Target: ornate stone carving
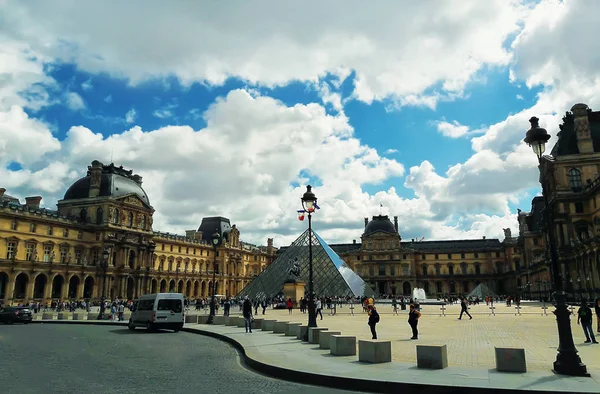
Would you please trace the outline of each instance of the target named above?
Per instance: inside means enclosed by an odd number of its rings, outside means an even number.
[[[133,197],[127,197],[124,202],[128,204],[134,205],[137,206],[142,207],[144,206],[142,202],[137,198]]]

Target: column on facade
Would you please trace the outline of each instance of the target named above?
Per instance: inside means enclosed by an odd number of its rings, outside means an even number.
[[[70,279],[67,273],[67,275],[64,276],[64,281],[61,290],[61,294],[60,296],[61,300],[67,300],[68,298],[68,294]]]
[[[34,288],[35,284],[35,274],[32,274],[26,286],[25,298],[25,302],[26,302],[33,299]]]
[[[84,291],[87,274],[83,274],[81,279],[79,282],[76,294],[78,300],[82,300],[84,297]]]
[[[5,298],[3,304],[6,305],[10,305],[12,301],[14,293],[16,276],[13,272],[13,276],[9,274],[9,276],[5,293]]]

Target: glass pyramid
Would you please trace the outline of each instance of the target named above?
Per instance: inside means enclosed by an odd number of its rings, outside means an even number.
[[[297,238],[287,249],[248,285],[239,293],[238,297],[248,296],[252,299],[271,298],[282,294],[285,282],[300,281],[306,283],[305,291],[308,295],[309,261],[309,229]],[[330,296],[351,297],[374,296],[374,292],[326,243],[313,229],[312,234],[313,273],[314,290],[317,296]]]

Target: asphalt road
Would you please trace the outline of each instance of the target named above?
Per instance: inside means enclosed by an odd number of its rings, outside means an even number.
[[[0,392],[4,394],[51,393],[128,393],[205,393],[209,394],[228,393],[250,394],[257,393],[319,394],[332,393],[341,394],[350,392],[299,384],[270,378],[250,371],[241,365],[238,354],[230,345],[215,339],[196,334],[165,332],[149,333],[139,329],[132,332],[126,328],[106,326],[35,324],[16,325],[0,325]]]

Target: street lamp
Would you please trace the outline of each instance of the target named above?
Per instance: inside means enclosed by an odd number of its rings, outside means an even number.
[[[564,291],[555,237],[553,229],[553,222],[552,213],[549,204],[549,198],[544,174],[541,174],[540,180],[545,208],[545,217],[548,240],[548,245],[550,249],[552,276],[554,284],[556,303],[556,308],[553,312],[556,316],[559,338],[559,344],[557,358],[553,365],[554,373],[573,376],[589,376],[586,366],[582,362],[575,347],[573,339],[570,321],[570,312],[567,307],[566,300],[566,295]],[[550,138],[550,136],[545,129],[539,127],[539,119],[535,117],[530,118],[531,128],[527,131],[524,142],[531,146],[538,159],[540,172],[542,168],[542,157],[545,150],[545,145]]]
[[[103,251],[102,255],[103,261],[102,259],[101,265],[103,273],[102,289],[101,296],[101,302],[99,314],[97,320],[104,320],[105,305],[106,291],[106,279],[108,267],[108,261],[110,253],[108,247],[105,247],[104,251]]]
[[[318,208],[316,195],[312,191],[312,186],[308,185],[301,199],[303,210],[298,213],[308,213],[309,246],[309,281],[308,285],[309,289],[308,318],[308,327],[317,327],[314,293],[313,272],[312,242],[312,213]]]
[[[212,292],[210,303],[210,310],[208,319],[207,324],[213,324],[214,318],[216,311],[215,297],[216,291],[216,278],[217,256],[217,248],[221,241],[221,237],[218,229],[217,228],[211,237],[214,249],[213,271],[212,286],[211,292]]]

